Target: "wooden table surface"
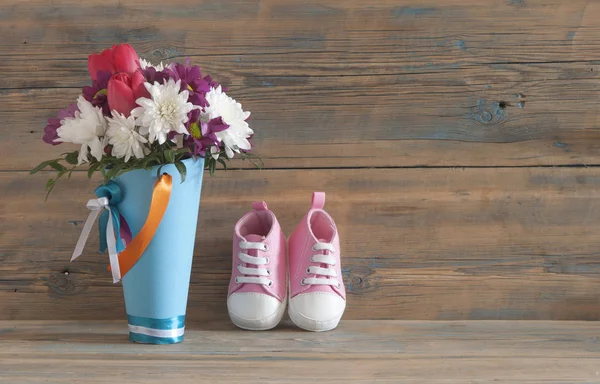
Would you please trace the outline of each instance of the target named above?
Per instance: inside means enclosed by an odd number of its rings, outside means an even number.
[[[298,330],[286,323],[270,332],[250,332],[237,330],[227,322],[193,324],[188,326],[183,344],[163,346],[143,345],[128,342],[126,322],[24,321],[2,321],[0,325],[0,382],[20,384],[39,383],[119,383],[136,384],[167,383],[413,383],[600,383],[600,324],[591,322],[525,321],[462,321],[440,322],[406,321],[343,321],[337,330],[327,333],[311,333]]]

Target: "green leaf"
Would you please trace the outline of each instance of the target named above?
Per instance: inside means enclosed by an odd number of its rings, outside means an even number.
[[[30,171],[30,174],[34,174],[40,171],[45,168],[51,163],[55,161],[56,160],[50,160],[42,162]]]
[[[113,179],[117,176],[118,176],[121,171],[126,167],[126,164],[122,162],[121,163],[115,164],[114,164],[112,168],[107,172],[106,177],[109,180]]]
[[[262,159],[258,156],[250,153],[246,153],[246,156],[249,160],[257,169],[261,169],[264,168],[264,163]]]
[[[175,155],[173,150],[169,149],[164,151],[164,154],[166,162],[171,163],[173,163],[175,160]]]
[[[65,167],[64,170],[59,171],[56,177],[56,181],[63,176],[68,173],[68,171]]]
[[[223,166],[225,171],[226,169],[227,171],[227,165],[225,161],[221,158],[219,158],[218,160]]]
[[[175,163],[175,166],[179,172],[181,177],[181,183],[183,183],[185,181],[186,177],[186,171],[187,173],[186,167],[184,163],[180,161],[179,161]]]
[[[209,173],[211,177],[215,175],[216,163],[216,162],[213,157],[212,161],[209,162]]]
[[[45,190],[47,190],[52,187],[55,183],[55,180],[52,178],[50,178],[47,182],[45,186]]]
[[[57,162],[51,162],[49,165],[49,166],[57,171],[62,172],[66,172],[67,170],[67,168],[66,167],[62,165]]]
[[[144,169],[149,169],[156,165],[160,164],[158,155],[159,154],[154,152],[150,154],[145,158],[143,163],[142,166]]]
[[[78,151],[73,151],[75,152],[68,153],[65,157],[65,161],[70,164],[72,165],[76,165],[78,162]]]
[[[99,162],[98,162],[91,165],[90,166],[87,173],[88,177],[88,178],[92,179],[90,178],[94,175],[92,174],[97,171],[99,167],[103,164]]]
[[[56,183],[56,180],[51,178],[51,179],[48,180],[45,186],[45,189],[47,192],[45,199],[46,202],[50,194]]]
[[[186,147],[182,148],[181,148],[176,151],[177,154],[186,154],[190,153],[190,148]]]
[[[158,180],[161,176],[161,171],[163,167],[162,164],[159,168],[158,166],[157,173],[157,178]]]

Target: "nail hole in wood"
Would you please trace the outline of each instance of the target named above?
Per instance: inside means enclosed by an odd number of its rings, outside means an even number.
[[[499,104],[499,108],[504,109],[508,106],[508,103],[504,101],[500,101]]]
[[[18,289],[14,289],[14,292],[17,293],[18,291]]]

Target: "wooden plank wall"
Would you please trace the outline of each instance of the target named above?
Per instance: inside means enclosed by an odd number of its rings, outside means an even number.
[[[87,214],[84,206],[98,180],[88,181],[83,172],[57,187],[49,202],[43,203],[45,175],[28,176],[27,169],[63,150],[40,142],[46,118],[72,100],[87,81],[86,55],[122,41],[132,44],[143,57],[156,61],[189,58],[228,85],[231,93],[253,112],[256,150],[265,160],[266,170],[249,170],[243,163],[206,181],[202,198],[188,316],[196,321],[226,319],[225,300],[231,263],[230,244],[232,226],[255,199],[266,199],[289,233],[305,212],[314,189],[328,192],[327,208],[337,221],[342,236],[345,280],[349,293],[346,319],[600,319],[600,215],[599,126],[600,2],[589,0],[380,0],[236,1],[76,0],[4,0],[0,2],[0,263],[0,319],[123,319],[124,309],[120,285],[113,285],[105,269],[107,257],[96,252],[96,236],[78,262],[67,262]]]

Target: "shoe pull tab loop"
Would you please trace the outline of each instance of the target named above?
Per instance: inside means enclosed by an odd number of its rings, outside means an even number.
[[[325,192],[313,192],[312,199],[311,209],[323,209],[325,202],[325,196],[326,196]]]
[[[253,210],[258,211],[267,211],[268,209],[268,207],[265,201],[256,201],[258,202],[253,202],[252,205]]]

